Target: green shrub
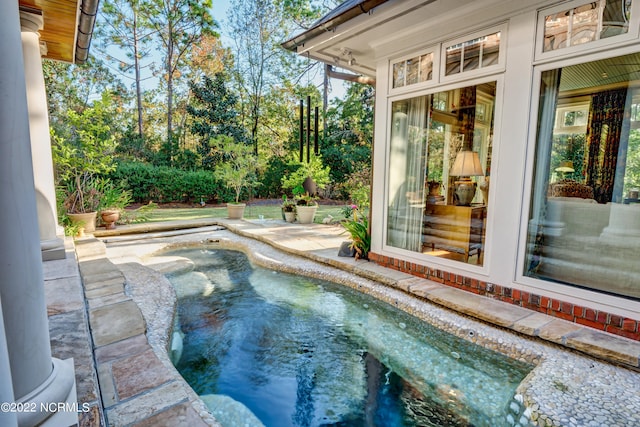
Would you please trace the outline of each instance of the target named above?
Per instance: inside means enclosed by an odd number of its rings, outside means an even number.
[[[116,182],[121,182],[126,189],[130,190],[134,201],[140,203],[147,203],[151,201],[159,203],[198,203],[202,200],[208,203],[218,203],[231,197],[233,192],[229,189],[209,171],[187,171],[166,166],[155,166],[147,163],[131,162],[119,162],[116,169],[108,176]]]

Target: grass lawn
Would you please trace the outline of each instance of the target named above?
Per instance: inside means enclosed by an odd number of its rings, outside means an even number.
[[[205,218],[227,218],[227,213],[226,206],[220,207],[188,208],[159,208],[154,210],[150,215],[149,222],[156,222],[176,220],[198,219]],[[280,204],[247,204],[244,215],[245,219],[259,219],[261,214],[264,219],[282,219]],[[333,218],[334,223],[345,218],[342,212],[343,205],[324,205],[320,204],[316,214],[314,222],[319,223],[330,214]]]

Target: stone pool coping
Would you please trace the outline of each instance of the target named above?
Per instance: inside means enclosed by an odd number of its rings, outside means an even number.
[[[112,237],[107,238],[107,255],[124,274],[133,299],[144,310],[145,303],[137,300],[135,289],[145,289],[144,271],[148,271],[153,283],[161,283],[163,277],[149,268],[160,272],[184,267],[183,261],[148,256],[167,245],[187,242],[196,243],[211,239],[248,252],[255,262],[284,270],[289,269],[357,287],[382,297],[395,304],[404,306],[426,321],[459,336],[516,358],[534,363],[536,367],[518,389],[518,397],[528,409],[522,414],[514,412],[514,425],[520,421],[519,415],[528,415],[522,421],[534,425],[640,425],[640,377],[637,372],[597,360],[542,340],[546,337],[566,336],[571,329],[555,318],[542,319],[537,312],[529,322],[529,329],[516,332],[497,328],[467,316],[458,314],[441,306],[449,304],[464,310],[482,311],[487,298],[482,299],[483,304],[469,303],[468,293],[366,262],[336,257],[337,246],[344,239],[339,228],[320,225],[290,227],[283,230],[280,221],[216,221],[234,232],[218,231],[142,240],[134,242]],[[215,425],[202,411],[201,403],[185,390],[178,401],[167,405],[156,405],[147,418],[134,419],[124,424],[154,425],[145,421],[151,417],[188,416],[203,415],[205,425]],[[170,383],[178,389],[179,378],[159,376],[159,384],[151,384],[139,394],[141,399]],[[534,325],[547,326],[552,332],[531,339],[521,335],[530,329],[535,330]],[[156,350],[155,357],[166,359],[166,338],[151,346]],[[491,315],[503,319],[511,319],[501,310],[503,303],[499,306],[488,305]],[[167,326],[158,328],[146,317],[149,342],[154,342],[153,335]],[[134,403],[138,397],[126,396],[119,404],[137,407],[146,402]],[[111,423],[116,405],[104,406],[110,425],[125,425]],[[113,343],[128,351],[136,346],[124,340]],[[152,356],[145,350],[137,353],[146,355],[130,360],[141,361]],[[167,372],[176,371],[161,360]],[[292,252],[305,257],[293,261]],[[244,240],[237,235],[252,237]],[[339,269],[331,268],[338,263]],[[318,264],[308,259],[324,263]]]

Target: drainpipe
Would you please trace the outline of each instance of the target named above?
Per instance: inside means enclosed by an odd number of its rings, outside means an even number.
[[[99,0],[83,0],[80,9],[80,16],[78,26],[75,54],[75,63],[83,63],[87,60],[92,36],[97,14],[99,4]]]

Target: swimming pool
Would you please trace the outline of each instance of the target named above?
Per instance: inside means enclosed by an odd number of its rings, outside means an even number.
[[[385,303],[341,285],[254,267],[241,252],[204,247],[174,250],[166,255],[176,255],[193,260],[194,270],[170,277],[179,298],[175,337],[182,338],[173,344],[174,363],[185,379],[211,408],[219,408],[220,399],[238,401],[266,426],[373,425],[395,426],[416,425],[455,426],[459,425],[490,426],[508,425],[508,411],[516,388],[532,367],[445,333]],[[213,413],[224,424],[225,413]]]

